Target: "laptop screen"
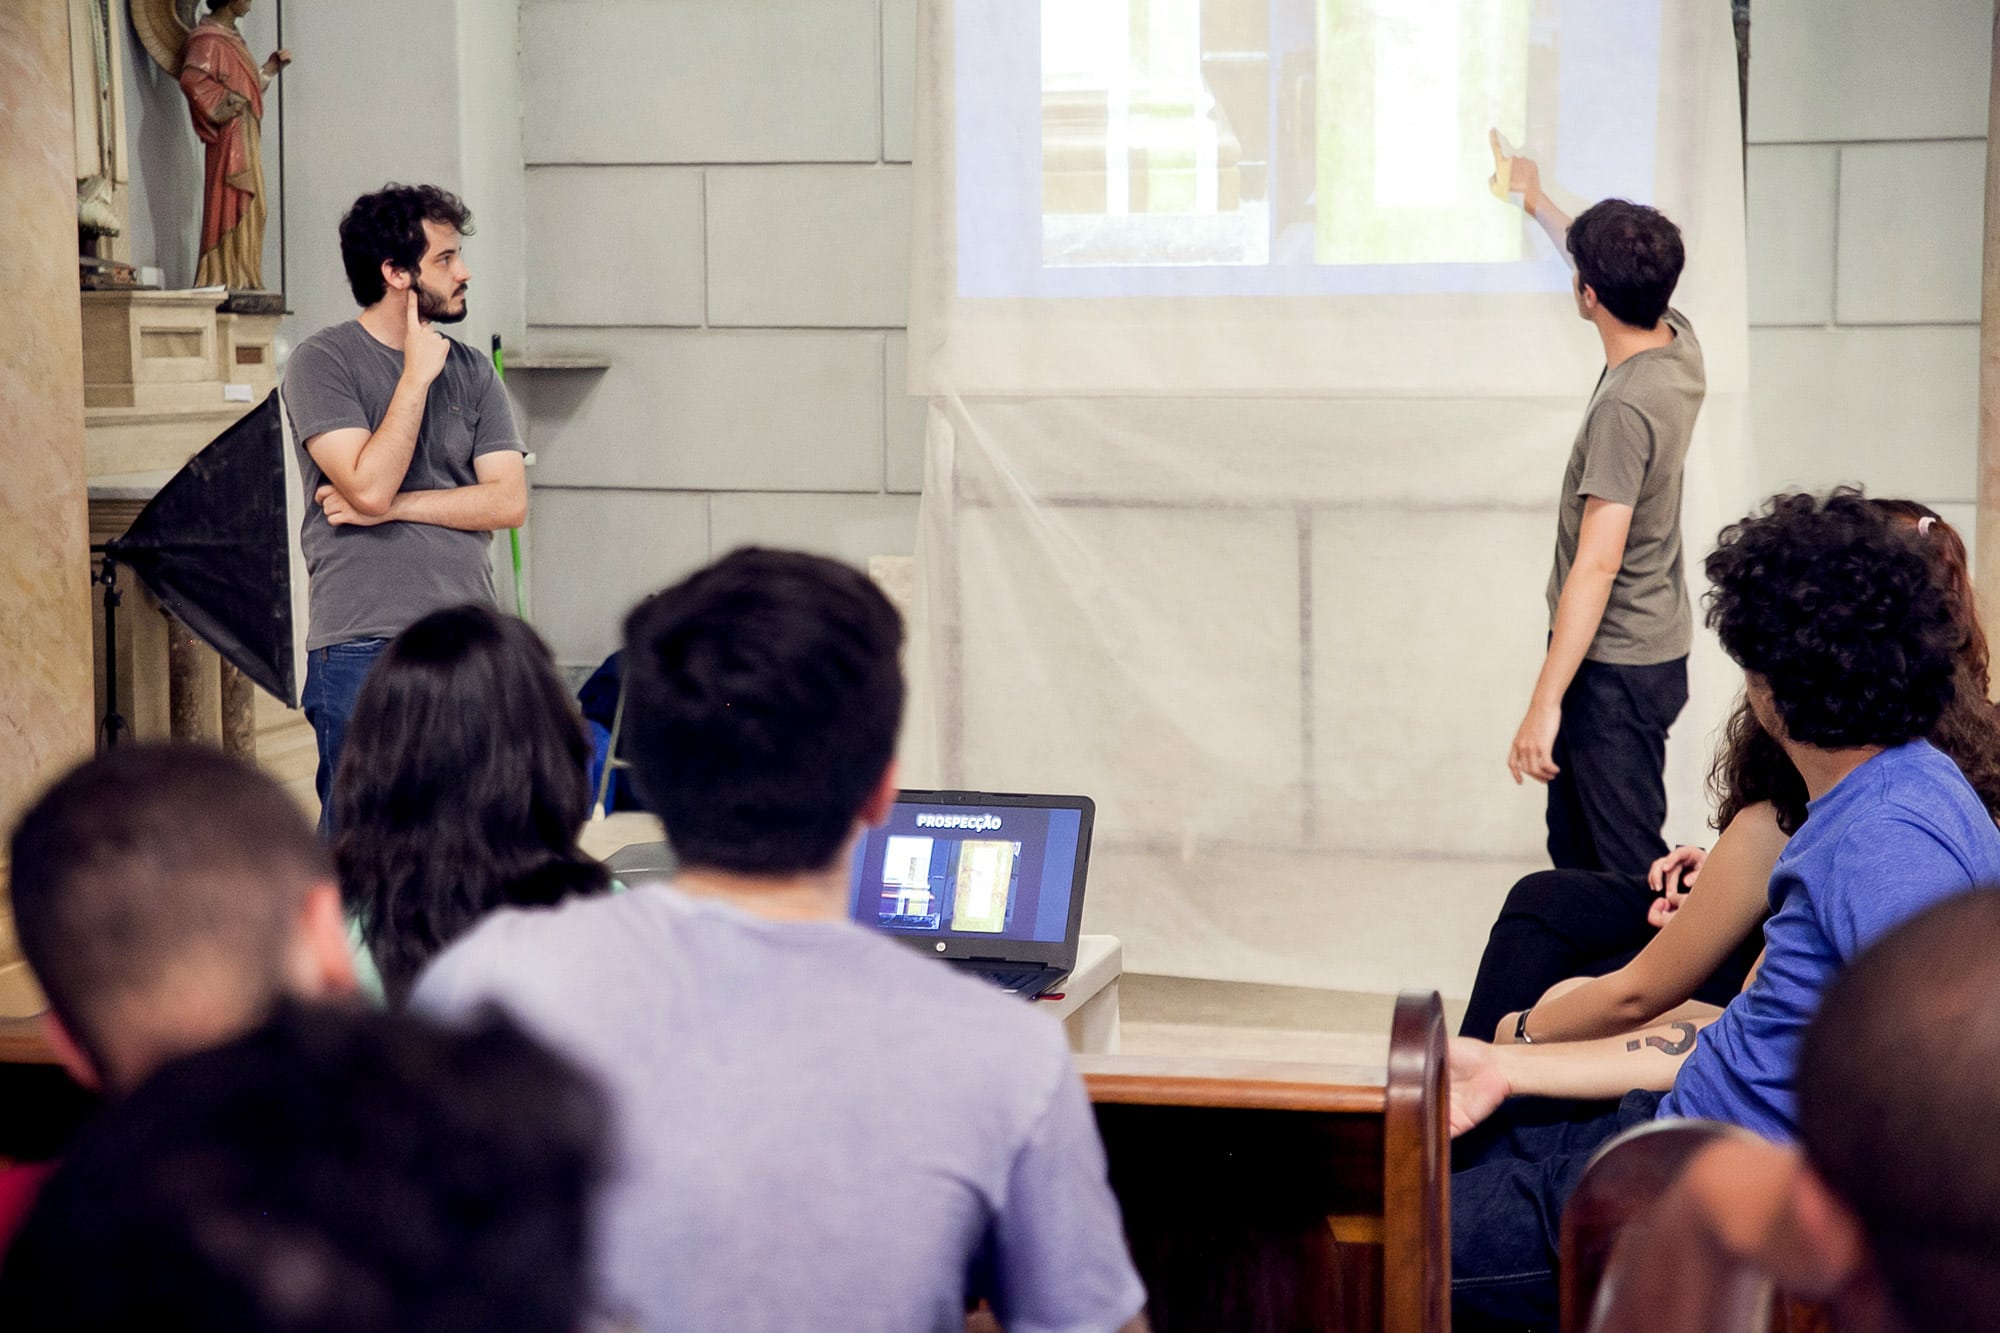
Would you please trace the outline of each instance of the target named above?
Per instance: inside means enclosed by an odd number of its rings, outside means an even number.
[[[1087,797],[903,791],[884,826],[870,831],[857,848],[852,866],[850,912],[857,922],[902,936],[938,940],[941,954],[952,940],[971,946],[996,942],[1063,944],[1079,918],[1093,807]]]

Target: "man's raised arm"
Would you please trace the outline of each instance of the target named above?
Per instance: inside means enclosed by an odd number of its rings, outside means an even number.
[[[418,319],[415,288],[408,292],[402,374],[381,423],[372,431],[356,428],[331,430],[307,439],[305,447],[335,493],[344,500],[346,509],[363,521],[386,519],[405,478],[416,447],[430,387],[445,366],[451,343],[440,333]]]
[[[1532,158],[1509,154],[1497,130],[1489,130],[1489,142],[1495,161],[1495,170],[1491,182],[1496,192],[1512,197],[1518,195],[1520,205],[1543,229],[1564,261],[1574,266],[1567,247],[1567,233],[1572,220],[1542,189],[1538,166]]]

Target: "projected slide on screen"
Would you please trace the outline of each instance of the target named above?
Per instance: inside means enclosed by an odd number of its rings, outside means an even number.
[[[1585,200],[1615,195],[1646,201],[1652,194],[1661,17],[1658,0],[1040,0],[961,0],[956,11],[959,283],[962,296],[1236,295],[1557,289],[1567,284],[1567,266],[1521,212],[1488,190],[1494,128],[1543,165],[1544,179]]]
[[[857,848],[852,868],[851,914],[855,920],[885,930],[936,935],[999,936],[1011,939],[1052,942],[1064,939],[1076,874],[1081,820],[1076,810],[1020,807],[969,808],[897,803],[885,828],[872,831]]]

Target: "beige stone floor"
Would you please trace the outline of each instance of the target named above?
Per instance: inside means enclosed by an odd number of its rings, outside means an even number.
[[[1368,1066],[1384,1065],[1394,995],[1135,974],[1127,974],[1120,983],[1121,1052],[1139,1055],[1180,1055]],[[1456,1031],[1465,1002],[1445,999],[1447,1031]]]

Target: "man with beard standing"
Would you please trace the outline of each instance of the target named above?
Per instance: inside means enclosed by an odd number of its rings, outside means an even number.
[[[492,531],[520,525],[526,514],[525,452],[503,388],[488,359],[433,327],[464,320],[469,274],[460,249],[472,217],[458,198],[436,187],[389,185],[356,201],[339,226],[343,262],[360,315],[322,330],[294,350],[285,373],[283,397],[298,445],[307,502],[301,537],[311,585],[304,709],[317,737],[321,832],[332,836],[327,804],[348,717],[367,671],[391,637],[428,613],[448,606],[495,600],[488,551]]]

